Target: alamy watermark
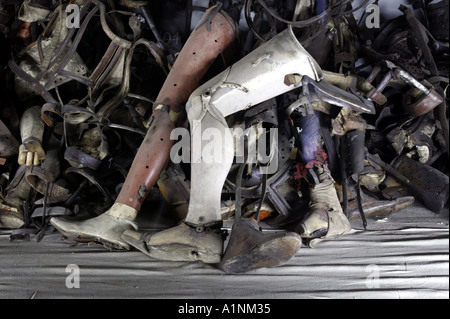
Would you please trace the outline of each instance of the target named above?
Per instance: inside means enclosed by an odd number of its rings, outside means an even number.
[[[365,23],[366,27],[370,29],[375,28],[380,28],[380,9],[378,5],[374,4],[370,4],[365,8],[365,12],[369,14],[368,15],[365,19]]]
[[[380,7],[376,4],[369,4],[365,9],[365,13],[368,13],[368,15],[365,19],[365,24],[368,29],[374,28],[380,28]],[[75,4],[70,4],[66,7],[65,11],[67,15],[66,18],[66,24],[67,28],[80,28],[80,7]],[[170,38],[172,36],[169,34]]]
[[[250,129],[245,131],[240,128],[228,128],[224,131],[214,127],[209,127],[202,130],[200,121],[195,121],[193,126],[197,128],[192,132],[184,128],[176,128],[171,132],[170,139],[178,141],[171,147],[170,156],[171,161],[176,164],[183,163],[202,163],[209,164],[214,163],[221,164],[230,162],[235,157],[235,163],[259,164],[260,174],[274,174],[278,169],[278,128],[273,128],[267,129],[259,127]],[[247,137],[248,143],[244,143],[244,136]]]
[[[67,288],[71,289],[76,288],[80,288],[80,268],[75,264],[69,264],[66,268],[65,272],[70,274],[66,277],[65,283]]]
[[[78,5],[74,4],[68,4],[65,10],[66,14],[67,14],[66,19],[66,27],[70,29],[73,28],[80,28],[80,8]]]

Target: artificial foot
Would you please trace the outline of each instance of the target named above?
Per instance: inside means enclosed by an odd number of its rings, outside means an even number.
[[[50,221],[53,226],[64,236],[74,241],[90,243],[91,242],[98,243],[109,249],[118,251],[123,250],[130,250],[130,245],[122,239],[121,234],[128,230],[138,230],[137,224],[132,221],[134,215],[132,209],[126,205],[114,204],[112,208],[107,212],[92,219],[81,221],[75,221],[62,217],[53,217]]]
[[[139,232],[131,230],[125,231],[122,236],[124,241],[151,257],[159,260],[180,261],[199,261],[205,263],[216,263],[220,262],[223,250],[223,236],[220,227],[210,227],[192,226],[183,222],[172,228],[153,234]]]

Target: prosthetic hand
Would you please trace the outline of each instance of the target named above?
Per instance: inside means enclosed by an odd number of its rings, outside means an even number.
[[[45,125],[41,118],[41,110],[40,106],[33,106],[25,111],[20,121],[20,131],[22,143],[19,148],[18,164],[22,165],[25,164],[28,166],[34,166],[38,165],[45,160],[45,152],[42,146],[42,142]]]

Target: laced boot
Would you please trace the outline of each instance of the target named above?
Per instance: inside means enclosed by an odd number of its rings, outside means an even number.
[[[341,207],[334,184],[334,181],[326,165],[315,165],[315,169],[320,183],[311,186],[309,190],[310,196],[309,212],[301,223],[297,227],[296,231],[307,241],[309,246],[312,247],[322,240],[339,236],[351,231],[351,226],[347,218],[344,214]]]

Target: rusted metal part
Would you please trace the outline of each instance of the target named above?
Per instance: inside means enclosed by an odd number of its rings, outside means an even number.
[[[380,65],[376,64],[372,69],[370,74],[369,75],[366,79],[366,80],[368,83],[372,83],[381,71],[381,69]]]
[[[235,26],[226,16],[224,12],[215,12],[214,7],[207,11],[197,27],[188,39],[165,81],[155,101],[155,109],[152,115],[151,124],[135,158],[116,202],[127,205],[139,210],[150,190],[156,183],[163,168],[169,158],[171,148],[174,142],[170,138],[170,133],[174,129],[177,116],[182,111],[190,95],[199,85],[202,78],[218,56],[224,56],[235,42]],[[141,186],[144,185],[145,192]],[[204,25],[206,21],[210,22]]]
[[[429,89],[428,93],[425,93],[421,90],[419,90],[419,94],[416,98],[411,100],[411,95],[406,94],[405,96],[404,109],[411,115],[415,117],[423,115],[431,111],[442,103],[443,103],[443,99],[441,95],[437,93],[435,89]],[[408,92],[411,93],[413,89]]]
[[[60,105],[55,103],[47,102],[41,108],[41,118],[45,123],[47,126],[52,127],[54,126],[56,122],[55,115],[61,119],[62,118],[61,111],[61,107]]]
[[[431,84],[424,80],[419,81],[409,73],[387,60],[384,62],[390,69],[385,75],[377,87],[370,90],[365,96],[381,105],[387,103],[387,98],[381,93],[392,80],[400,79],[412,87],[405,95],[404,108],[407,112],[413,116],[420,116],[427,113],[443,102],[442,95],[438,94]],[[378,65],[372,71],[368,78],[369,83],[374,80],[374,79],[379,73],[381,69]]]
[[[430,83],[428,83],[425,79],[420,82],[409,73],[395,66],[394,64],[387,62],[388,66],[392,69],[393,74],[396,78],[401,79],[408,84],[412,86],[412,90],[418,92],[418,94],[410,94],[411,95],[416,95],[417,101],[409,104],[407,100],[404,106],[405,110],[410,114],[414,116],[420,116],[427,113],[443,102],[443,98],[437,93]],[[408,95],[406,93],[406,98]]]
[[[370,99],[377,102],[378,104],[382,105],[386,103],[387,99],[381,92],[384,90],[391,80],[392,78],[392,73],[388,72],[383,78],[381,82],[379,83],[378,87],[372,89],[368,92],[366,96]]]

